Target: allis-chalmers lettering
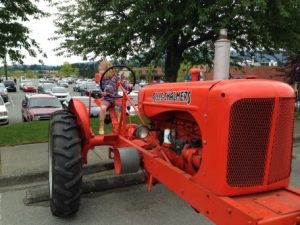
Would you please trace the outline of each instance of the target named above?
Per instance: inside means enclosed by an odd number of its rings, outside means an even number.
[[[188,104],[192,103],[191,102],[192,91],[188,91],[189,90],[185,91],[177,91],[161,92],[157,92],[153,93],[153,102],[183,102]]]

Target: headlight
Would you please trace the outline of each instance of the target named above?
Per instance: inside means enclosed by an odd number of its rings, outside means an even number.
[[[149,134],[149,128],[143,125],[140,125],[136,127],[134,133],[134,135],[138,138],[142,139],[146,138]]]
[[[0,112],[0,116],[7,116],[8,114],[8,112],[4,111],[6,112]]]
[[[33,116],[33,120],[39,120],[40,118],[40,116]]]

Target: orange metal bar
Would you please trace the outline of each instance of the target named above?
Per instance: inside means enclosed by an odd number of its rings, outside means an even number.
[[[147,125],[143,118],[141,114],[137,108],[136,108],[134,103],[128,96],[125,89],[122,87],[122,85],[119,86],[120,88],[123,92],[123,96],[125,96],[127,102],[128,100],[130,104],[134,109],[143,125],[147,126]]]

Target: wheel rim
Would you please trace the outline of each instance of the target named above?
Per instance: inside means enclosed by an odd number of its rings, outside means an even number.
[[[53,189],[52,184],[53,184],[52,181],[53,177],[52,170],[52,148],[51,141],[52,143],[51,134],[49,134],[48,150],[48,158],[49,174],[48,178],[49,182],[49,196],[51,200],[52,198],[52,187]]]

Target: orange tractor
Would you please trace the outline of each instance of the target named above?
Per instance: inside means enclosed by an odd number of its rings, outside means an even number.
[[[108,152],[114,155],[114,162],[116,173],[134,173],[143,169],[149,192],[153,184],[160,182],[174,192],[196,210],[218,225],[300,225],[300,191],[289,186],[291,169],[294,115],[294,90],[282,82],[254,79],[178,83],[168,83],[146,86],[139,91],[137,110],[121,82],[117,84],[120,91],[119,97],[122,102],[121,118],[119,120],[114,107],[109,108],[113,131],[106,135],[97,135],[92,132],[89,123],[89,115],[84,104],[77,100],[72,100],[67,111],[55,112],[51,118],[49,132],[49,183],[52,214],[58,216],[68,216],[74,214],[79,209],[82,178],[82,166],[87,163],[87,152],[97,146],[104,145],[109,146]],[[105,72],[123,73],[124,69],[128,69],[125,78],[134,85],[135,77],[131,69],[124,66],[113,66]],[[140,118],[141,124],[132,124],[126,113],[126,105],[131,103]],[[103,75],[100,84],[103,91],[103,79]]]

